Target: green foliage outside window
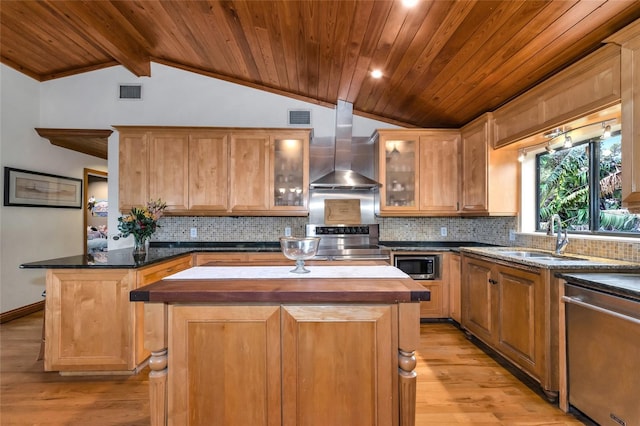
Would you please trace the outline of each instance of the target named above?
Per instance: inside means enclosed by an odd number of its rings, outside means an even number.
[[[553,213],[559,214],[563,222],[563,226],[570,231],[640,233],[640,215],[630,214],[621,204],[622,175],[621,138],[617,135],[605,140],[598,138],[585,141],[576,146],[551,153],[540,154],[537,158],[538,164],[538,229],[544,230]],[[597,189],[591,190],[590,173],[597,173]],[[590,202],[593,197],[595,205]]]

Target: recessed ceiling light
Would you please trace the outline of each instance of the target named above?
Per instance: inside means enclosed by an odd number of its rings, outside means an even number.
[[[417,4],[419,0],[402,0],[402,4],[406,7],[413,7]]]
[[[372,71],[371,72],[371,76],[374,78],[378,79],[382,77],[383,75],[382,71],[377,69]]]

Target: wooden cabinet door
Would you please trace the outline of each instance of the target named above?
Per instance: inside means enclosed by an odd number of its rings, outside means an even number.
[[[461,311],[461,272],[460,255],[455,253],[449,254],[449,316],[460,324],[462,320]]]
[[[462,175],[461,189],[461,211],[466,212],[488,212],[488,197],[487,192],[488,188],[487,177],[488,158],[489,124],[487,120],[479,120],[465,127],[461,131],[462,158],[461,177]]]
[[[419,281],[420,284],[426,289],[430,291],[430,301],[420,301],[420,318],[444,318],[444,299],[445,295],[443,282],[439,280],[435,281]]]
[[[150,132],[149,167],[149,195],[151,199],[162,199],[167,205],[167,211],[186,211],[188,207],[188,172],[189,168],[188,143],[189,138],[187,132],[177,131],[159,131]]]
[[[133,353],[134,335],[131,324],[134,313],[135,304],[129,302],[129,292],[133,289],[135,282],[134,270],[112,269],[91,270],[87,269],[48,269],[47,274],[47,285],[45,335],[45,371],[132,371],[136,366]]]
[[[189,139],[189,209],[194,212],[203,211],[227,211],[229,207],[228,174],[229,132],[220,132],[210,131],[206,132],[191,133]]]
[[[539,377],[543,363],[544,351],[544,297],[540,274],[513,268],[497,266],[496,275],[499,290],[496,302],[496,309],[499,314],[496,335],[497,350],[512,360],[535,377]]]
[[[497,281],[493,283],[495,281],[492,276],[492,263],[470,258],[465,258],[463,265],[462,306],[463,304],[462,325],[475,335],[488,343],[492,343],[496,320],[493,307],[495,303],[495,297]]]
[[[269,195],[270,203],[269,207],[271,212],[283,212],[283,214],[308,214],[309,162],[309,131],[293,131],[287,132],[279,131],[271,134],[270,147],[270,184]]]
[[[127,212],[134,206],[144,206],[149,200],[149,194],[148,190],[149,182],[149,165],[148,161],[149,149],[148,134],[144,131],[119,130],[119,207],[122,212]]]
[[[232,133],[230,144],[229,170],[230,178],[230,211],[235,212],[265,212],[269,210],[269,203],[270,199],[269,186],[270,169],[269,165],[270,143],[269,135],[263,132],[242,132],[240,133]]]
[[[459,167],[458,162],[460,138],[458,131],[441,131],[420,136],[420,180],[419,211],[431,213],[457,213],[459,200]]]
[[[640,38],[639,33],[640,24],[637,20],[606,40],[610,43],[615,43],[621,46],[620,56],[621,98],[622,115],[621,119],[623,124],[621,129],[622,135],[622,197],[623,205],[628,208],[630,212],[640,213],[640,83]]]
[[[280,306],[216,306],[172,305],[170,309],[169,347],[178,349],[170,352],[168,370],[168,424],[172,426],[248,425],[255,426],[281,426],[281,384]],[[291,358],[283,358],[288,362],[296,362]]]
[[[417,215],[419,207],[419,172],[420,164],[419,149],[420,133],[415,131],[392,130],[384,131],[380,130],[378,134],[379,140],[379,178],[382,185],[380,189],[380,215],[392,216]]]
[[[396,424],[394,410],[397,403],[397,355],[392,348],[396,347],[397,333],[397,307],[385,305],[346,305],[342,306],[284,306],[282,315],[283,381],[283,426],[305,425],[310,426],[340,425],[359,426],[384,426]]]

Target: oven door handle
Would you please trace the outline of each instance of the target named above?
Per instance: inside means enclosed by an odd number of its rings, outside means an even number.
[[[568,303],[574,304],[581,307],[592,310],[608,315],[612,316],[619,319],[640,325],[640,319],[639,319],[607,309],[594,305],[585,302],[578,298],[573,297],[563,296],[562,298],[563,302]]]

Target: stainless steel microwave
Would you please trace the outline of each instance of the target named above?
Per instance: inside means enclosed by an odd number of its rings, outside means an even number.
[[[441,255],[418,255],[400,254],[394,256],[394,266],[401,270],[415,280],[435,280],[440,278],[441,259]]]

